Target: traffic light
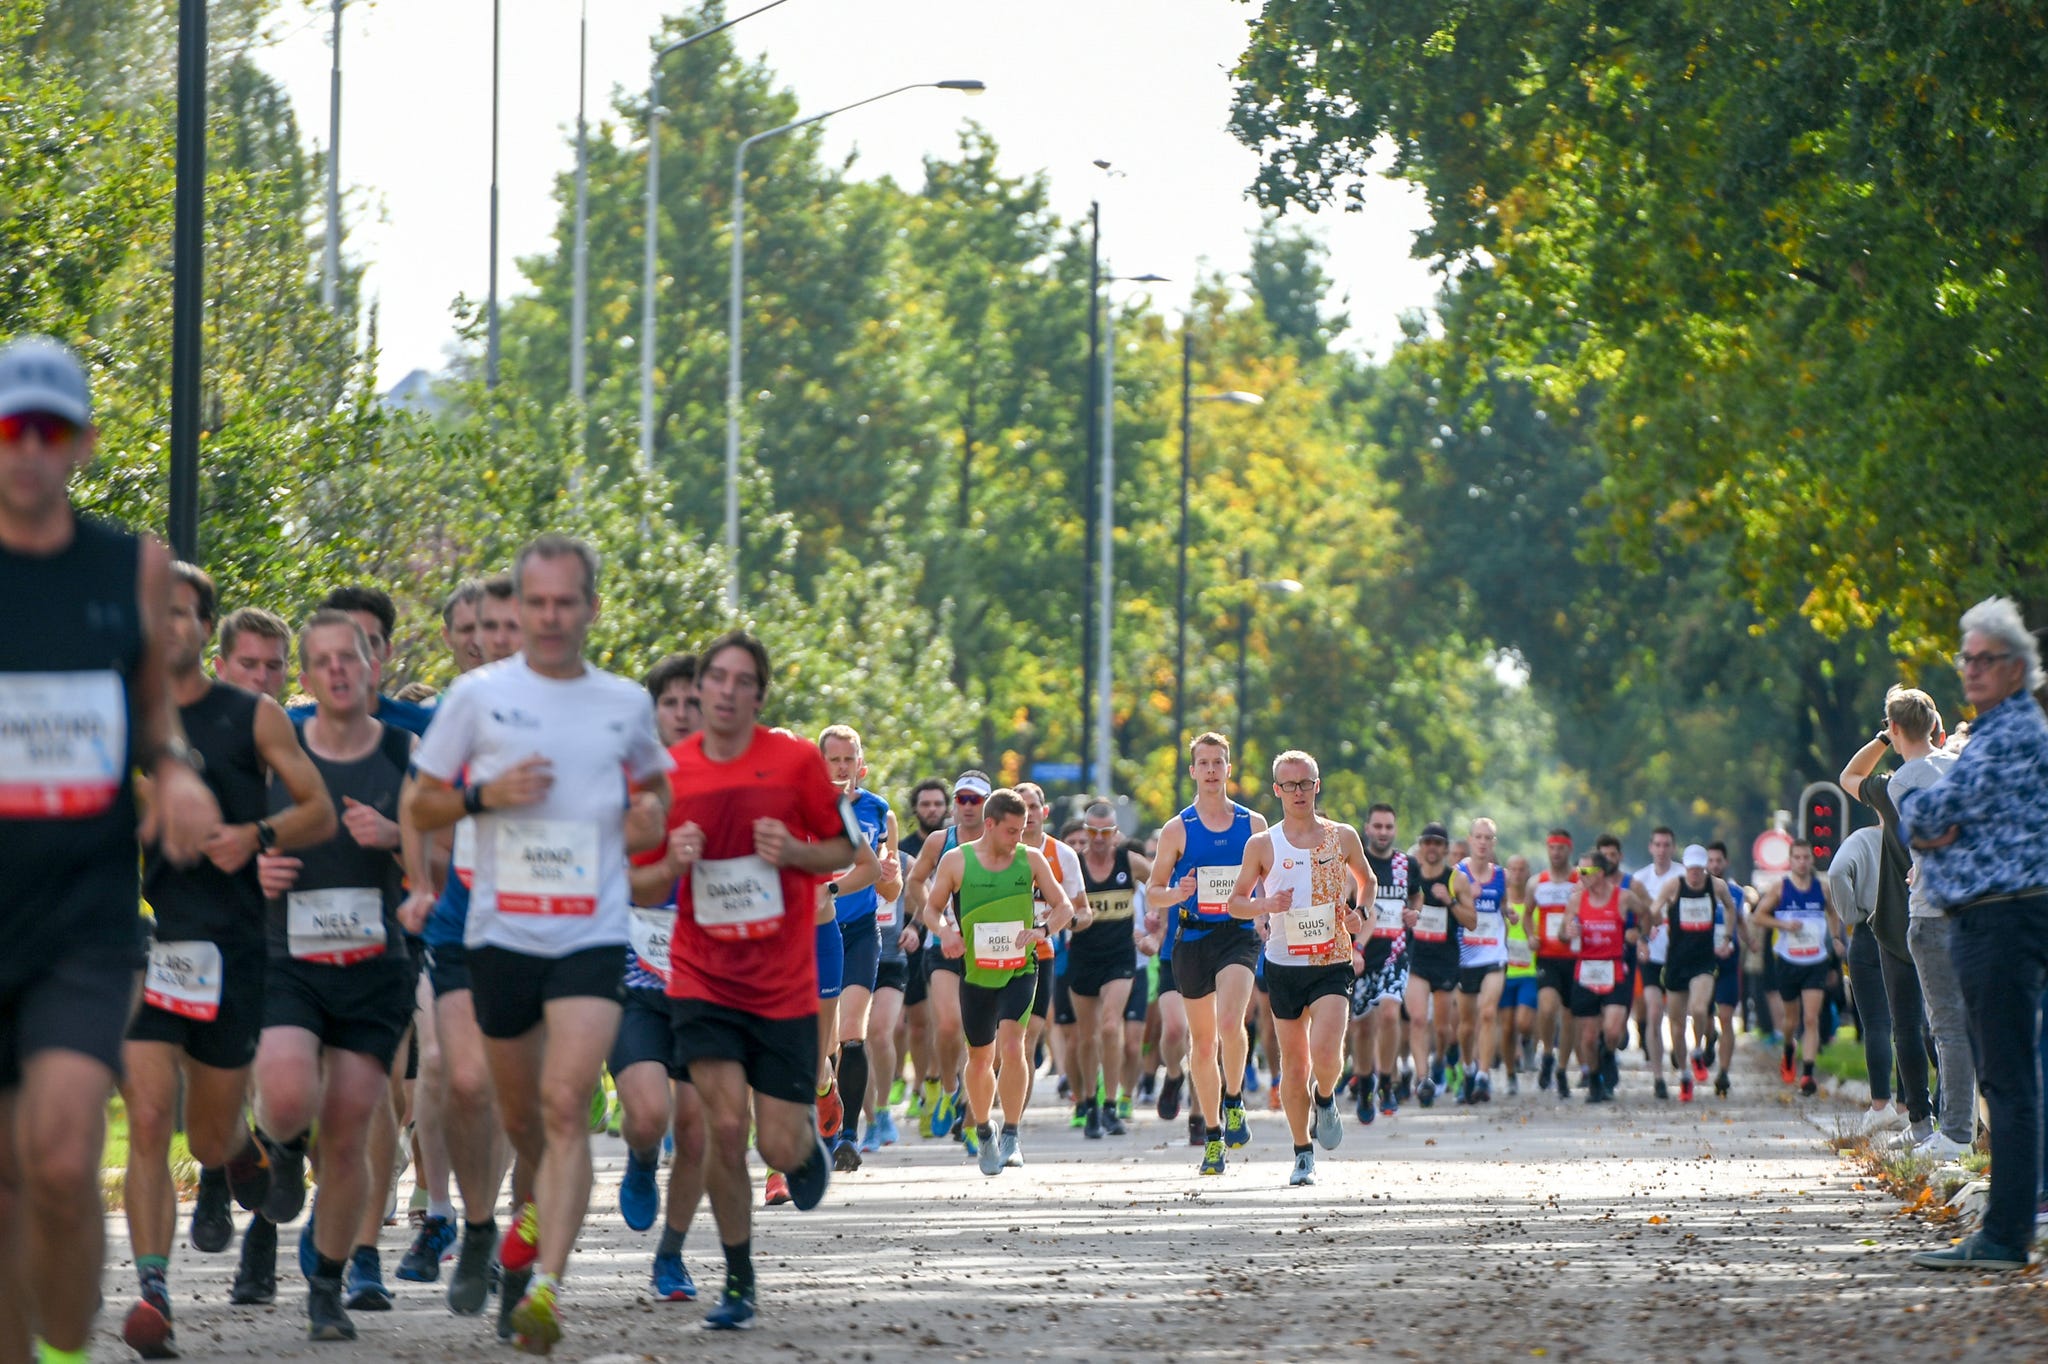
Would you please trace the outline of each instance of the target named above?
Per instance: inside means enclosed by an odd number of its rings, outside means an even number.
[[[1799,818],[1801,834],[1812,844],[1816,867],[1826,870],[1848,831],[1847,801],[1843,790],[1833,782],[1822,781],[1811,784],[1801,793]]]

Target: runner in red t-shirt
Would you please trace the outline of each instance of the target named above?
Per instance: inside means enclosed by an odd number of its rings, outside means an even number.
[[[1566,919],[1565,934],[1577,950],[1571,1013],[1581,1022],[1580,1055],[1587,1068],[1581,1073],[1589,1104],[1612,1100],[1618,1080],[1617,1055],[1623,1050],[1632,991],[1629,971],[1624,960],[1627,927],[1616,862],[1610,851],[1597,850],[1580,869],[1580,891]]]
[[[812,1106],[818,1062],[815,926],[820,922],[818,882],[853,860],[852,820],[815,744],[756,723],[771,674],[766,649],[750,635],[734,631],[712,642],[700,657],[697,678],[704,728],[676,747],[667,849],[659,861],[636,872],[636,882],[665,877],[678,881],[669,981],[678,1057],[703,1101],[708,1129],[706,1180],[728,1267],[724,1291],[705,1319],[711,1330],[747,1326],[756,1311],[750,1244],[751,1186],[744,1158],[751,1106],[758,1151],[771,1168],[787,1172],[792,1199],[801,1210],[817,1206],[829,1182],[831,1159],[815,1128]]]

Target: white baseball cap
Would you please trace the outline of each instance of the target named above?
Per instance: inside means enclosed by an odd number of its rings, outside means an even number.
[[[1682,856],[1682,865],[1686,868],[1705,869],[1708,865],[1708,856],[1706,848],[1702,845],[1696,844],[1690,844],[1685,849]]]

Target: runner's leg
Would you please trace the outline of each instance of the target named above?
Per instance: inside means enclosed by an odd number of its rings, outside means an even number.
[[[567,996],[547,1001],[541,1034],[546,1040],[540,1068],[538,1101],[544,1133],[544,1152],[537,1170],[535,1203],[540,1216],[539,1270],[560,1279],[587,1214],[593,1177],[590,1143],[590,1100],[616,1036],[622,1007],[616,1000],[585,996]]]
[[[20,1246],[19,1256],[0,1255],[9,1289],[0,1295],[33,1304],[37,1331],[50,1346],[63,1350],[84,1350],[99,1303],[104,1246],[104,1222],[98,1181],[105,1136],[105,1112],[116,1076],[102,1063],[82,1053],[54,1048],[33,1053],[24,1063],[21,1083],[10,1098],[0,1095],[0,1122],[8,1149],[0,1154],[0,1183],[12,1184],[15,1194],[7,1231],[0,1233],[0,1242]],[[6,1346],[11,1328],[0,1310],[0,1346]]]
[[[122,1201],[134,1255],[168,1257],[174,1245],[177,1212],[176,1192],[169,1164],[170,1146],[177,1119],[181,1048],[167,1042],[125,1041],[123,1049],[124,1079],[119,1087],[128,1119],[129,1147]]]

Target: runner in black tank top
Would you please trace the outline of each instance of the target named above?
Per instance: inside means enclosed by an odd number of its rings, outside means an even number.
[[[1067,984],[1076,1018],[1070,1083],[1082,1116],[1085,1139],[1126,1134],[1117,1106],[1123,1067],[1123,1020],[1136,972],[1135,892],[1151,874],[1151,862],[1125,848],[1113,809],[1107,802],[1095,802],[1084,811],[1087,846],[1082,862],[1086,899],[1091,918],[1089,926],[1072,930],[1067,950]]]
[[[124,1341],[146,1358],[167,1357],[175,1347],[165,1280],[175,1229],[177,1207],[168,1156],[184,1080],[183,1125],[191,1154],[203,1167],[191,1235],[197,1249],[219,1252],[231,1241],[230,1190],[245,1209],[259,1208],[268,1194],[268,1162],[243,1116],[264,1008],[264,908],[254,859],[265,844],[291,847],[328,835],[335,825],[331,802],[284,712],[273,700],[207,678],[200,665],[213,628],[216,597],[212,579],[190,564],[173,566],[167,661],[172,693],[190,741],[204,761],[204,776],[225,821],[207,847],[208,857],[187,869],[174,865],[157,846],[145,849],[143,892],[153,911],[154,931],[142,1001],[129,1027],[122,1092],[130,1124],[124,1203],[141,1291],[123,1326]],[[272,824],[265,781],[276,770],[288,805]]]
[[[120,1067],[121,1041],[142,959],[137,907],[139,849],[134,768],[153,777],[153,801],[144,828],[176,862],[193,862],[219,819],[212,797],[193,770],[169,692],[163,655],[169,559],[161,547],[74,515],[67,480],[90,460],[95,441],[86,376],[74,356],[51,341],[30,337],[0,348],[0,942],[0,1140],[6,1147],[0,1194],[22,1222],[0,1239],[0,1331],[11,1348],[25,1344],[30,1303],[47,1353],[82,1358],[99,1301],[104,1238],[98,1175],[106,1106]],[[22,1171],[39,1171],[36,1198],[23,1197]],[[40,1249],[31,1262],[19,1257],[28,1244]],[[17,1126],[26,1111],[39,1122]]]

